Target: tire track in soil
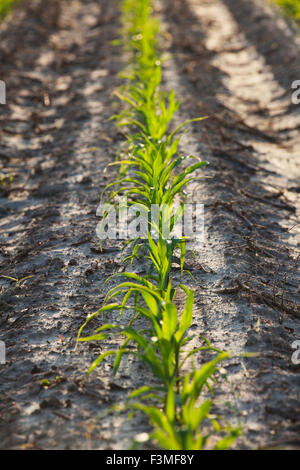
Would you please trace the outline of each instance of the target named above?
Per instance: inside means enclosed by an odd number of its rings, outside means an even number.
[[[16,175],[11,187],[2,188],[0,197],[1,231],[0,273],[20,278],[33,275],[23,286],[17,287],[5,279],[0,279],[1,332],[0,339],[6,342],[8,363],[0,366],[1,395],[0,400],[0,428],[1,448],[83,449],[87,448],[110,449],[128,448],[134,434],[147,429],[144,418],[138,416],[134,423],[126,422],[126,417],[94,419],[111,405],[122,402],[132,388],[150,382],[147,373],[129,360],[122,369],[119,379],[112,381],[109,361],[84,384],[82,379],[89,366],[102,350],[100,346],[81,347],[74,353],[74,339],[87,314],[99,308],[104,297],[103,284],[107,277],[120,269],[119,243],[108,244],[103,254],[98,254],[95,230],[98,221],[95,215],[101,191],[109,181],[103,170],[115,157],[123,137],[107,119],[118,109],[111,94],[120,83],[117,75],[123,66],[121,53],[109,43],[118,35],[119,15],[116,2],[74,0],[70,3],[29,1],[25,9],[19,8],[0,28],[1,79],[5,79],[8,91],[7,106],[1,108],[0,149],[2,173]],[[47,389],[40,385],[43,378],[54,384]],[[115,347],[111,340],[105,347]]]
[[[285,24],[277,20],[273,13],[253,2],[184,0],[163,2],[162,13],[166,29],[164,50],[173,57],[165,67],[165,85],[167,89],[174,88],[177,96],[183,97],[180,120],[197,116],[211,116],[208,120],[194,126],[192,133],[186,136],[182,149],[185,154],[199,155],[210,162],[209,167],[200,173],[203,181],[191,184],[189,191],[190,201],[205,203],[205,243],[203,248],[195,247],[197,257],[190,267],[195,279],[186,278],[185,282],[194,287],[198,314],[193,326],[195,335],[194,346],[199,346],[199,335],[203,334],[218,347],[236,351],[260,351],[259,359],[235,360],[224,366],[229,382],[215,389],[219,412],[228,401],[244,422],[243,435],[236,444],[237,448],[253,448],[269,446],[299,447],[300,413],[299,398],[300,382],[299,367],[291,363],[293,341],[300,338],[299,251],[299,226],[290,229],[299,222],[300,204],[299,191],[300,169],[299,108],[291,106],[291,83],[299,77],[299,45]],[[270,44],[276,44],[270,53]]]

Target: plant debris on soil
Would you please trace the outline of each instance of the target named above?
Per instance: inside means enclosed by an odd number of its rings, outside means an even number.
[[[27,0],[0,24],[0,77],[7,85],[7,104],[0,107],[0,212],[1,216],[0,281],[0,339],[6,343],[6,364],[0,365],[0,436],[2,449],[128,449],[134,436],[149,429],[147,420],[141,415],[129,422],[125,414],[113,416],[106,413],[111,406],[125,400],[129,392],[151,381],[150,374],[142,365],[129,359],[114,379],[111,374],[112,365],[107,361],[84,381],[90,363],[102,352],[98,344],[82,345],[74,352],[76,336],[87,315],[99,308],[110,285],[103,286],[107,277],[122,270],[119,241],[107,241],[101,254],[96,233],[96,212],[102,190],[114,177],[113,170],[104,170],[113,161],[125,137],[109,119],[120,107],[113,93],[122,82],[118,75],[125,63],[121,49],[111,44],[119,35],[120,17],[117,0],[73,0],[69,2],[54,0]],[[164,88],[183,98],[178,122],[197,116],[210,116],[207,120],[195,125],[182,141],[185,154],[199,155],[210,163],[200,180],[190,183],[188,191],[191,201],[205,204],[205,243],[203,247],[194,246],[196,257],[187,259],[193,278],[185,274],[184,283],[195,290],[194,347],[199,346],[200,336],[205,336],[215,347],[238,352],[260,352],[258,357],[229,360],[223,367],[227,381],[216,387],[216,408],[226,405],[243,424],[243,433],[233,448],[300,448],[300,365],[292,363],[293,343],[300,338],[300,224],[300,107],[291,103],[292,82],[300,79],[300,43],[296,33],[270,6],[255,0],[166,0],[156,6],[163,25],[162,52],[169,58],[164,65]]]

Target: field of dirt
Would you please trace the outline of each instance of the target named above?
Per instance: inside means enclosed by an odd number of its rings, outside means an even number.
[[[96,212],[102,190],[114,177],[113,170],[104,170],[114,159],[125,137],[109,118],[121,108],[113,93],[122,82],[119,76],[126,60],[121,49],[111,44],[119,36],[120,20],[118,0],[28,0],[0,25],[0,77],[7,85],[7,105],[0,105],[0,171],[5,177],[0,186],[0,274],[20,281],[0,277],[0,339],[6,343],[6,364],[0,366],[0,448],[5,449],[128,449],[135,434],[149,429],[147,421],[139,415],[129,422],[125,413],[115,416],[105,413],[113,405],[123,402],[130,391],[152,380],[148,371],[130,359],[113,379],[111,361],[107,361],[84,382],[85,372],[103,348],[97,344],[84,344],[74,351],[77,332],[87,315],[99,308],[109,287],[103,283],[109,275],[123,270],[120,252],[123,242],[107,241],[101,254],[95,231],[98,220]],[[188,188],[190,201],[205,204],[205,242],[203,247],[195,246],[196,258],[189,256],[186,263],[194,278],[185,275],[184,282],[195,289],[196,309],[193,327],[193,346],[200,345],[200,335],[207,337],[216,347],[237,352],[260,352],[257,358],[232,359],[223,365],[228,380],[216,387],[216,413],[221,412],[232,422],[243,422],[243,433],[233,447],[238,449],[281,448],[300,448],[300,366],[292,362],[293,342],[300,339],[300,106],[291,104],[292,82],[300,79],[300,41],[295,30],[272,8],[260,0],[164,0],[156,4],[163,25],[161,48],[166,57],[163,80],[166,91],[173,88],[182,101],[177,122],[197,116],[210,116],[207,120],[193,125],[190,133],[184,137],[181,150],[185,154],[199,155],[211,163]],[[179,281],[179,269],[174,265],[175,284]]]

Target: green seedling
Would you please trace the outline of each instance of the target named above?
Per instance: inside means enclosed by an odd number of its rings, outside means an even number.
[[[294,19],[300,24],[300,2],[297,0],[272,0],[274,1],[282,8],[286,15]]]
[[[1,277],[8,280],[13,281],[15,284],[14,288],[15,287],[19,287],[27,281],[25,280],[27,280],[34,277],[35,276],[31,275],[24,277],[20,279],[5,275],[0,275],[0,277]]]

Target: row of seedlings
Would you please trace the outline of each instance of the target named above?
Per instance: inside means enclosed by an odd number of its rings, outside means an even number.
[[[202,160],[180,155],[178,149],[185,127],[190,121],[185,122],[173,131],[169,130],[172,119],[179,106],[173,90],[167,95],[161,91],[162,62],[157,43],[158,39],[159,23],[153,12],[151,0],[122,0],[123,42],[128,58],[128,66],[126,70],[126,85],[116,93],[125,104],[125,109],[116,117],[120,125],[128,129],[126,157],[113,163],[120,165],[119,178],[107,187],[110,191],[107,198],[102,223],[104,228],[109,209],[120,195],[125,200],[127,208],[134,206],[145,219],[146,233],[128,242],[132,253],[124,259],[132,261],[141,257],[147,260],[149,268],[147,274],[143,276],[130,272],[117,273],[124,279],[107,293],[104,304],[98,311],[88,317],[78,333],[78,341],[103,341],[113,334],[125,339],[119,349],[105,351],[94,361],[89,370],[88,375],[108,356],[114,356],[113,374],[116,374],[125,355],[133,355],[148,366],[161,385],[141,387],[129,395],[126,407],[132,410],[142,410],[149,418],[154,430],[149,437],[160,444],[162,448],[170,450],[198,450],[206,448],[214,435],[214,449],[229,448],[240,432],[240,426],[233,428],[229,425],[222,425],[211,413],[212,399],[201,399],[203,388],[207,386],[211,393],[214,375],[220,362],[229,357],[228,353],[216,350],[205,340],[204,346],[191,350],[185,349],[192,336],[188,332],[193,320],[194,292],[182,283],[174,289],[171,274],[172,260],[176,253],[180,253],[181,273],[183,269],[186,249],[186,238],[164,237],[164,229],[166,225],[171,233],[184,211],[184,203],[174,206],[175,199],[195,176],[195,171],[207,164]],[[128,326],[108,323],[97,328],[91,336],[84,336],[83,332],[91,320],[108,312],[126,310],[132,314]],[[211,349],[215,357],[198,369],[192,360],[187,373],[184,364],[196,354]],[[175,293],[179,288],[186,297],[184,310],[179,313],[174,301]],[[145,318],[147,326],[141,330],[135,327],[137,318]],[[159,208],[157,217],[153,220],[150,215],[152,206]],[[186,158],[191,158],[191,163],[180,171],[180,166]]]

